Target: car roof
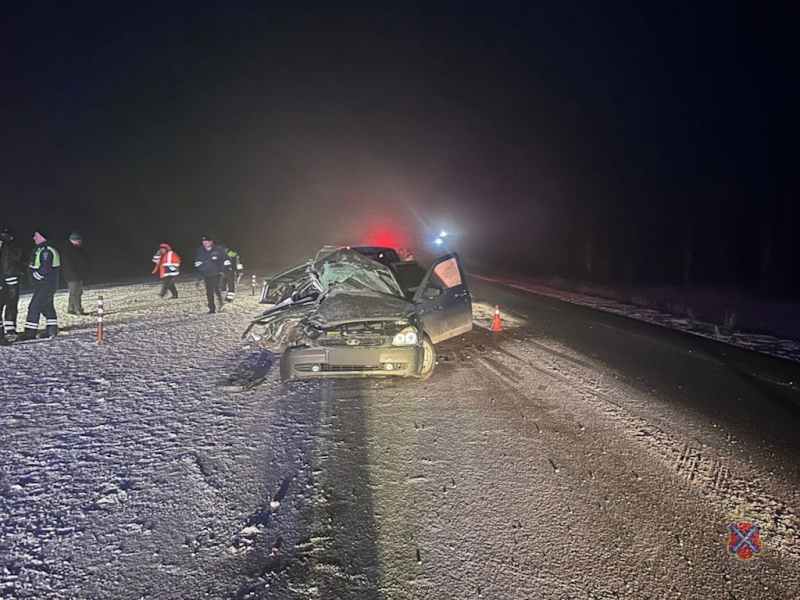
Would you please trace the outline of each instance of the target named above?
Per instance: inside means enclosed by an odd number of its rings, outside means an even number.
[[[378,252],[387,251],[391,251],[396,252],[396,249],[390,247],[368,246],[353,246],[349,248],[357,252],[371,251]]]

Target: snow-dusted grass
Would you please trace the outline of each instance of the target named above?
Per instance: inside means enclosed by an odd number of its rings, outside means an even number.
[[[174,301],[157,298],[157,284],[89,288],[85,302],[102,293],[106,301],[106,336],[103,345],[95,343],[95,318],[66,316],[66,293],[56,296],[63,330],[57,341],[18,345],[0,349],[2,368],[2,443],[0,447],[0,532],[0,589],[13,598],[195,598],[203,586],[212,586],[218,569],[226,571],[225,590],[232,584],[228,547],[234,542],[245,515],[254,513],[268,493],[266,475],[270,445],[262,443],[280,420],[280,403],[264,403],[264,395],[220,393],[216,385],[243,356],[239,336],[256,309],[253,299],[243,295],[217,315],[206,315],[204,293],[193,280],[179,280],[181,299]]]

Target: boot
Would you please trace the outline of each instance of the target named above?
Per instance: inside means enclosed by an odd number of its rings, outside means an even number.
[[[26,341],[35,339],[37,335],[37,330],[33,329],[26,328],[19,336],[18,334],[16,341]]]
[[[58,333],[58,325],[50,325],[46,327],[44,334],[40,337],[45,338],[55,338]]]
[[[0,332],[0,346],[8,346],[10,343],[6,338],[4,333]]]

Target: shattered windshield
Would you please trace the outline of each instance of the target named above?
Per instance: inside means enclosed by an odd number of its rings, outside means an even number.
[[[360,291],[369,290],[403,298],[403,293],[391,272],[384,266],[352,250],[343,249],[337,251],[315,263],[313,267],[317,274],[323,289],[323,296],[333,289],[342,290]]]

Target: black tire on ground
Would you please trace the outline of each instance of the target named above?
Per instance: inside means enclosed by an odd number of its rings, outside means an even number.
[[[419,376],[420,379],[425,380],[430,378],[434,372],[436,360],[436,351],[434,346],[427,334],[423,334],[422,346],[423,346],[423,361]]]

